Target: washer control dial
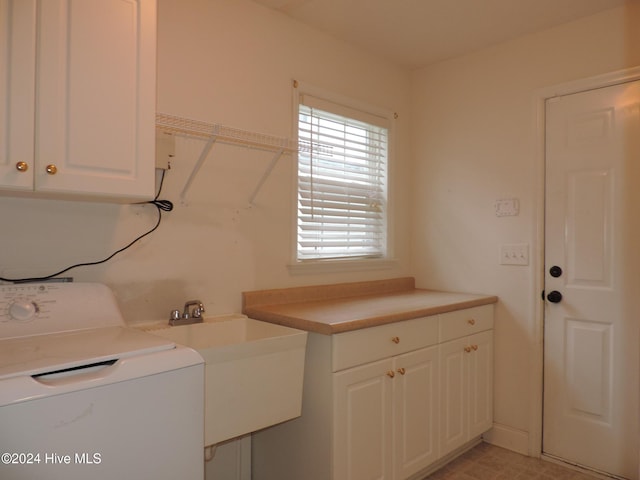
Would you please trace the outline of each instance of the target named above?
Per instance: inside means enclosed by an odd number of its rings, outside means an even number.
[[[10,318],[14,320],[21,321],[27,321],[32,319],[36,316],[39,311],[38,305],[35,302],[28,299],[15,299],[9,306],[8,313]]]

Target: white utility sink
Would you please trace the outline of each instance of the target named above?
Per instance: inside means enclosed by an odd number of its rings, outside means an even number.
[[[307,332],[251,319],[241,315],[226,316],[205,318],[203,323],[179,326],[159,326],[145,328],[145,330],[196,350],[205,359],[205,446],[219,443],[296,417],[301,414],[303,378]]]

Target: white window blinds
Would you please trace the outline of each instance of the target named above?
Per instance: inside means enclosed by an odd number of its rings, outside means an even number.
[[[298,161],[298,201],[297,260],[367,257],[384,257],[386,253],[386,237],[388,132],[387,119],[339,105],[308,95],[302,95],[299,104],[298,135],[299,148]]]

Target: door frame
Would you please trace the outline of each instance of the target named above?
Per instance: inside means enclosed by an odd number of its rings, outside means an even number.
[[[544,333],[544,302],[538,300],[544,287],[545,275],[544,267],[545,251],[545,162],[546,158],[545,143],[545,101],[554,97],[576,93],[633,81],[640,80],[640,66],[604,74],[568,82],[536,90],[533,97],[535,157],[535,245],[533,249],[533,287],[534,309],[533,314],[534,322],[532,334],[531,349],[533,360],[530,374],[532,394],[530,408],[529,442],[529,456],[540,457],[542,453],[543,405]]]

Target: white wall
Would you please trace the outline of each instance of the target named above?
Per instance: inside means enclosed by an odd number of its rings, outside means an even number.
[[[541,170],[535,126],[535,95],[542,88],[625,68],[640,64],[640,7],[636,5],[613,10],[537,34],[528,36],[417,71],[412,76],[413,115],[412,120],[414,219],[412,237],[417,283],[423,287],[495,294],[500,297],[496,321],[495,420],[504,427],[500,441],[520,450],[535,449],[540,445],[528,445],[532,418],[532,400],[536,395],[531,363],[536,347],[536,305],[540,297],[535,284],[537,269],[541,269],[537,219],[541,208]],[[529,243],[533,261],[526,267],[498,265],[498,250],[501,243]],[[494,202],[504,197],[520,199],[520,215],[511,217],[495,217]]]
[[[352,281],[409,275],[409,190],[401,186],[409,183],[408,121],[410,116],[408,99],[409,73],[365,54],[247,0],[158,0],[158,111],[248,130],[287,137],[292,135],[292,82],[294,78],[399,113],[396,163],[392,172],[397,267],[375,271],[291,276],[287,268],[290,257],[295,171],[292,156],[282,158],[260,192],[252,208],[248,208],[248,199],[271,158],[271,154],[236,147],[216,146],[192,186],[188,205],[181,204],[179,194],[202,148],[203,141],[178,139],[177,155],[167,176],[161,197],[174,201],[175,210],[165,214],[159,230],[105,265],[73,270],[67,274],[79,281],[105,282],[115,289],[128,322],[164,319],[187,299],[200,298],[211,313],[240,312],[241,291],[295,285]],[[0,198],[0,217],[4,222],[0,234],[0,276],[42,276],[71,264],[103,258],[155,224],[156,214],[154,206],[123,206],[55,201]]]

